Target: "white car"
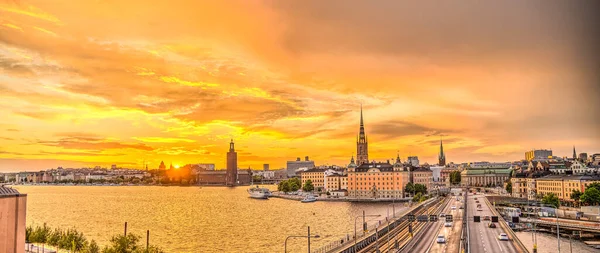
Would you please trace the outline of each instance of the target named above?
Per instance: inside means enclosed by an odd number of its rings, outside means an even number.
[[[446,214],[442,213],[438,216],[441,217],[445,217],[445,215]]]
[[[456,210],[456,207],[455,206],[451,206],[452,211],[453,210]]]
[[[444,226],[447,227],[452,227],[452,222],[445,222]]]
[[[500,234],[498,239],[502,241],[508,241],[509,239],[506,233],[502,233]]]
[[[437,243],[445,243],[446,241],[445,237],[443,236],[445,235],[438,235],[437,239],[436,240]]]

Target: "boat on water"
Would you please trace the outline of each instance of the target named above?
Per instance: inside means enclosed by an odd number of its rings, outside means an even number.
[[[269,199],[267,198],[271,196],[271,193],[269,189],[265,188],[260,188],[257,186],[256,188],[252,188],[248,189],[248,193],[249,193],[251,198],[260,199]]]
[[[308,203],[317,201],[316,197],[313,195],[308,195],[303,199],[300,201],[303,203]]]

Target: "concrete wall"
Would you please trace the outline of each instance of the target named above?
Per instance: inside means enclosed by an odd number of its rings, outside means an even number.
[[[27,195],[22,194],[18,196],[12,195],[0,195],[0,252],[10,252],[25,253],[25,236],[26,202]]]

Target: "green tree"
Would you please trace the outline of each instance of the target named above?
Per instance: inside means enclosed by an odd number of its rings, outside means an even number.
[[[84,251],[86,253],[100,253],[100,249],[95,240],[91,240],[91,241],[87,246]]]
[[[461,176],[460,171],[454,171],[450,173],[450,183],[453,184],[460,184],[461,180]]]
[[[412,201],[415,202],[419,202],[423,196],[419,191],[413,198]]]
[[[301,188],[302,184],[300,180],[301,179],[296,178],[292,178],[288,180],[291,192],[292,191],[297,191]]]
[[[284,181],[282,182],[281,191],[285,193],[286,193],[291,191],[291,187],[290,186],[289,181]]]
[[[581,191],[577,190],[573,190],[570,196],[571,199],[575,201],[580,201],[580,199],[583,193]]]
[[[551,193],[547,194],[542,198],[542,203],[545,204],[553,206],[558,207],[560,206],[560,202],[558,198],[555,194]]]
[[[304,185],[303,187],[303,191],[310,192],[314,190],[314,187],[311,180],[307,180]]]
[[[423,195],[427,194],[427,187],[425,185],[421,184],[414,184],[414,191],[419,193],[423,193],[421,194]]]
[[[127,236],[121,235],[117,235],[112,237],[110,241],[111,245],[105,247],[102,252],[105,253],[133,253],[138,252],[142,249],[138,246],[139,237],[133,234],[128,234]]]
[[[415,189],[413,183],[410,182],[406,184],[405,188],[405,192],[412,193],[410,194],[415,194]]]
[[[596,188],[599,192],[600,190],[600,183],[596,182],[595,182],[591,184],[586,187],[586,190],[592,188]]]
[[[512,183],[513,182],[509,181],[506,186],[506,188],[505,188],[508,193],[512,193]]]
[[[589,205],[595,205],[600,204],[600,192],[597,188],[593,187],[588,187],[581,197],[581,201]]]

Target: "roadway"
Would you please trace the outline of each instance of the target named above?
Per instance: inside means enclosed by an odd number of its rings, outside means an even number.
[[[445,219],[440,217],[440,226],[435,229],[430,229],[433,231],[433,235],[426,238],[433,238],[429,242],[430,244],[428,249],[424,250],[419,250],[418,252],[440,253],[444,253],[459,252],[461,234],[462,230],[462,224],[463,210],[459,208],[463,205],[461,201],[456,200],[457,196],[452,196],[451,200],[444,210],[443,213],[447,215],[452,215],[453,218],[452,227],[444,227]],[[438,235],[444,235],[446,239],[446,243],[437,243],[436,240]],[[451,206],[455,206],[455,210],[452,210]],[[460,199],[464,198],[460,195]]]
[[[474,195],[470,192],[467,199],[469,239],[470,252],[492,252],[496,253],[499,252],[506,253],[519,252],[511,241],[502,241],[498,240],[498,236],[503,232],[509,234],[503,230],[500,224],[496,223],[496,228],[488,228],[489,221],[483,220],[484,216],[493,216],[491,209],[484,200],[485,196],[480,194]],[[481,222],[474,222],[473,216],[481,216]],[[477,211],[477,199],[481,205],[481,211]]]

